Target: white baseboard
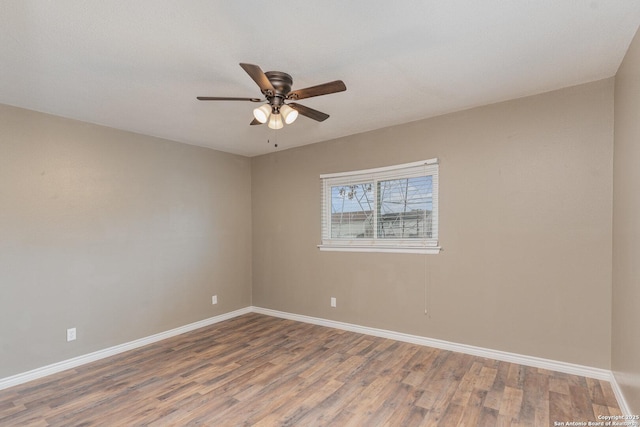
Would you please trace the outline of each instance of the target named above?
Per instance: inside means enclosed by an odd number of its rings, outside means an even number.
[[[612,372],[609,380],[615,396],[618,402],[618,404],[623,415],[633,415],[628,404],[625,399],[621,389],[620,388],[614,373]]]
[[[554,371],[587,377],[610,382],[621,410],[623,414],[629,415],[630,411],[623,394],[612,372],[608,370],[530,356],[489,349],[430,338],[325,319],[295,314],[253,306],[244,308],[126,343],[49,365],[9,377],[0,379],[0,390],[24,383],[98,360],[159,341],[252,312],[307,323],[385,338],[462,353]]]
[[[250,306],[238,310],[210,318],[136,340],[66,360],[12,376],[0,379],[0,390],[4,389],[69,369],[140,347],[194,330],[203,327],[207,326],[245,314],[249,313],[253,310]]]
[[[257,313],[344,330],[416,344],[487,358],[524,365],[528,366],[601,380],[610,381],[612,376],[609,370],[568,363],[564,362],[496,350],[450,342],[442,340],[407,334],[324,319],[295,314],[257,307],[253,307],[252,311]]]

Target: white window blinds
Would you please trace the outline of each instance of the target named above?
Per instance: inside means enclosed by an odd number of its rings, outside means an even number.
[[[412,163],[373,169],[321,175],[322,199],[322,243],[318,246],[323,250],[382,251],[403,252],[438,253],[438,159],[433,159]]]

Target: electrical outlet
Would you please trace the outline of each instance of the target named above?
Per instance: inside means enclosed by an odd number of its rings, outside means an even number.
[[[331,307],[337,307],[337,302],[335,297],[331,297],[330,303],[331,305]]]
[[[68,342],[76,340],[76,328],[71,328],[67,329],[67,342]]]
[[[217,295],[213,295],[212,298],[212,305],[214,305],[218,303]]]

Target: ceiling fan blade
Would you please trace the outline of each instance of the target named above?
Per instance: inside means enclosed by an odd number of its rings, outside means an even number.
[[[253,98],[231,97],[212,97],[198,96],[197,99],[203,101],[242,101],[261,102],[262,100],[263,99],[257,98]]]
[[[252,125],[259,125],[264,124],[258,121],[258,120],[254,118],[250,124],[250,125],[254,126]]]
[[[265,74],[259,66],[253,64],[241,63],[239,64],[256,83],[260,88],[262,93],[265,94],[270,93],[272,96],[275,92],[275,89]]]
[[[321,122],[325,120],[330,117],[329,115],[314,109],[305,106],[300,104],[294,103],[290,103],[286,104],[298,111],[298,113],[317,121]]]
[[[339,80],[330,82],[310,87],[293,91],[287,95],[287,99],[291,99],[296,100],[334,93],[344,91],[346,91],[346,86],[343,81]]]

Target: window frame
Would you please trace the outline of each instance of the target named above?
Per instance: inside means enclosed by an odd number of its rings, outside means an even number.
[[[441,251],[438,240],[438,200],[439,165],[438,158],[378,168],[320,175],[321,187],[321,243],[317,247],[322,251],[377,252],[437,254]],[[378,223],[378,205],[377,182],[383,181],[418,177],[432,176],[432,211],[431,216],[432,238],[406,238],[394,239],[377,237]],[[373,219],[373,238],[331,238],[331,217],[332,187],[343,185],[363,184],[364,183],[372,183],[374,200]]]

